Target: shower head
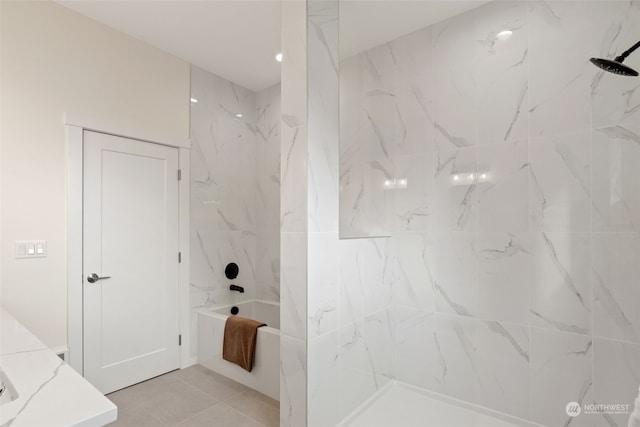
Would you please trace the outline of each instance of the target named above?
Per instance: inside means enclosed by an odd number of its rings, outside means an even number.
[[[602,69],[609,72],[620,75],[629,76],[638,76],[639,74],[637,71],[623,64],[623,62],[626,58],[628,56],[640,46],[640,40],[637,43],[617,57],[613,60],[601,58],[591,58],[590,60],[593,64]]]
[[[616,74],[626,76],[639,76],[638,72],[631,68],[618,61],[600,58],[591,58],[590,61],[595,65],[603,70]]]

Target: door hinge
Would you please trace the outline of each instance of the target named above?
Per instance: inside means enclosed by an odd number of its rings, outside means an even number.
[[[181,263],[181,258],[182,260],[181,253],[182,252],[179,252],[178,255],[178,262]]]
[[[181,169],[178,169],[177,176],[179,182],[182,178],[182,176]]]
[[[178,345],[181,346],[181,335],[179,335],[178,340]]]

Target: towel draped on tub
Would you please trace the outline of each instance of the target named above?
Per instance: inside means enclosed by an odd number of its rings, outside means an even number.
[[[223,343],[223,359],[236,364],[249,372],[252,371],[255,354],[257,331],[259,327],[266,326],[266,324],[255,320],[237,316],[230,316],[226,319]]]

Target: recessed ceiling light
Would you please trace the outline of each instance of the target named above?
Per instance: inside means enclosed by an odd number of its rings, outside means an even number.
[[[511,30],[506,30],[499,32],[496,36],[498,39],[502,40],[506,40],[511,37],[512,33],[513,34]]]
[[[279,52],[274,55],[274,59],[278,62],[282,62],[283,58],[283,54],[280,52]]]
[[[191,103],[197,103],[198,101],[197,99],[193,98],[190,99]]]
[[[236,114],[235,113],[235,117],[237,118],[241,118],[244,116],[240,113]]]

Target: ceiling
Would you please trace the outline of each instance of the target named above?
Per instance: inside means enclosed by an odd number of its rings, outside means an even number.
[[[280,0],[55,0],[59,4],[174,55],[190,63],[257,92],[280,82],[280,67],[273,57],[280,49]],[[483,0],[340,0],[340,31],[341,57],[347,57],[488,2]]]

